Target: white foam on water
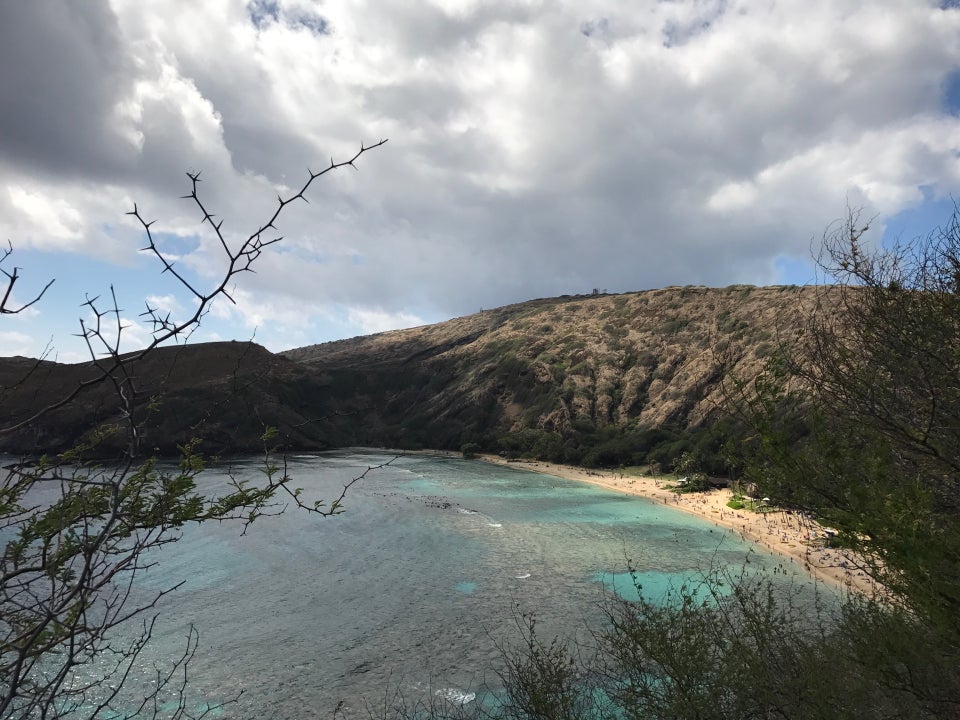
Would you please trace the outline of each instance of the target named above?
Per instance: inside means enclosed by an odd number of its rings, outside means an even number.
[[[490,527],[494,528],[498,528],[502,527],[502,523],[498,523],[490,522],[492,523],[487,523],[487,526]]]
[[[454,688],[441,688],[435,692],[435,695],[444,699],[453,704],[465,705],[475,700],[476,694],[471,692],[467,692]]]

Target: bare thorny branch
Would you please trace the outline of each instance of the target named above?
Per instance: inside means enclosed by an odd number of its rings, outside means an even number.
[[[16,283],[20,277],[18,267],[13,267],[12,272],[8,272],[7,270],[0,267],[0,272],[7,278],[7,283],[0,300],[0,315],[7,314],[17,314],[25,310],[39,301],[53,283],[53,278],[48,282],[39,293],[30,300],[16,307],[11,307],[12,295],[13,290]],[[12,243],[8,240],[7,247],[0,258],[0,266],[12,255],[13,251]]]
[[[154,326],[153,338],[143,349],[127,355],[119,355],[119,339],[123,328],[115,295],[111,287],[112,303],[107,310],[101,310],[98,304],[99,297],[88,298],[85,304],[94,313],[95,321],[93,327],[82,324],[81,331],[98,371],[94,377],[80,382],[72,391],[59,400],[38,410],[31,416],[11,426],[0,429],[0,434],[11,433],[68,404],[87,388],[105,382],[124,366],[139,360],[159,346],[169,341],[184,338],[199,324],[215,299],[221,295],[234,302],[227,289],[231,280],[239,273],[251,271],[251,266],[265,248],[280,241],[282,237],[264,239],[265,233],[272,229],[283,210],[295,200],[307,201],[305,194],[315,180],[331,171],[347,166],[356,168],[355,162],[365,153],[386,144],[387,138],[368,146],[362,146],[352,158],[338,163],[332,160],[324,170],[315,173],[308,170],[308,178],[300,190],[285,199],[278,197],[278,206],[270,218],[245,240],[236,250],[232,250],[222,232],[223,220],[217,221],[201,201],[198,194],[199,173],[188,173],[192,184],[192,192],[184,197],[195,202],[203,214],[202,221],[213,229],[225,253],[227,265],[220,283],[214,288],[206,292],[199,291],[177,271],[173,263],[165,258],[156,243],[151,228],[155,221],[145,221],[136,205],[129,213],[140,222],[147,236],[148,244],[144,249],[155,255],[164,267],[164,272],[170,272],[198,301],[194,313],[183,321],[174,322],[148,306],[144,314]],[[116,328],[116,337],[111,341],[105,333],[102,319],[111,315]],[[121,383],[126,391],[133,391],[131,378],[127,378]],[[105,356],[100,361],[101,351]],[[99,343],[100,351],[94,346]]]
[[[0,433],[11,433],[76,400],[88,388],[107,382],[118,405],[126,445],[121,462],[107,469],[87,461],[84,456],[98,444],[97,434],[58,458],[19,462],[7,467],[0,489],[0,530],[6,538],[0,566],[0,718],[97,716],[115,712],[120,690],[127,684],[153,632],[157,603],[178,586],[157,592],[149,599],[133,599],[135,579],[155,563],[146,557],[147,551],[178,540],[184,523],[239,519],[245,528],[259,516],[282,513],[288,504],[324,517],[340,513],[349,488],[379,466],[370,467],[345,485],[338,497],[328,504],[303,500],[302,491],[291,487],[286,463],[273,460],[269,431],[264,438],[264,481],[254,486],[235,478],[226,493],[208,498],[196,490],[195,477],[204,469],[192,443],[182,448],[177,470],[159,468],[157,460],[141,458],[138,408],[153,400],[139,391],[135,363],[164,343],[186,341],[219,295],[233,301],[227,286],[238,273],[249,272],[262,251],[283,238],[266,236],[288,204],[304,197],[314,180],[331,171],[354,163],[361,155],[388,142],[384,139],[319,172],[309,172],[303,187],[286,199],[280,197],[271,218],[233,250],[222,232],[222,224],[198,197],[199,173],[190,173],[191,191],[186,197],[195,203],[225,252],[226,267],[218,284],[206,292],[191,284],[159,250],[151,228],[136,206],[131,213],[143,226],[149,251],[197,301],[193,315],[179,322],[149,305],[143,315],[153,327],[152,340],[142,351],[121,355],[122,314],[113,286],[105,305],[98,296],[85,300],[93,319],[81,321],[81,333],[96,373],[57,400]],[[203,717],[217,709],[210,706],[194,717],[184,701],[188,665],[197,647],[197,632],[191,628],[183,655],[164,668],[157,667],[137,707],[122,710],[127,718],[171,713],[160,706],[175,697],[174,718]],[[19,272],[1,270],[9,280],[0,307],[5,314],[21,311],[41,299],[49,284],[31,301],[16,309],[7,306]],[[139,635],[119,645],[112,632],[138,618],[143,620]],[[78,669],[105,662],[107,667],[82,680]],[[286,495],[285,503],[274,499],[278,491]]]

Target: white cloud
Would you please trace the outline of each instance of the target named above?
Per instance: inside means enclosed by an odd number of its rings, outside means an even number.
[[[35,350],[32,336],[25,333],[14,331],[0,331],[0,357],[5,357],[21,355],[22,356],[30,356]]]
[[[102,357],[117,351],[122,354],[142,349],[152,341],[153,337],[149,327],[138,320],[122,315],[118,317],[107,309],[107,302],[97,304],[98,311],[102,313],[99,320],[91,309],[82,319],[82,332],[86,332],[88,339],[88,350],[81,355],[71,349],[71,356],[82,357],[83,360],[90,360],[91,352],[97,357]]]
[[[722,211],[738,211],[752,207],[759,196],[757,188],[753,182],[729,182],[720,187],[707,201],[708,207],[713,210]]]
[[[407,328],[420,326],[426,324],[422,319],[409,313],[396,313],[387,311],[357,308],[350,308],[347,314],[348,322],[361,328],[363,334],[371,334],[389,330]]]
[[[164,295],[147,295],[146,302],[149,307],[163,314],[168,314],[175,315],[181,311],[182,307],[176,297],[171,294]]]
[[[84,225],[82,213],[65,200],[51,197],[37,190],[29,190],[18,184],[7,185],[8,195],[14,209],[20,211],[35,228],[35,235],[41,237],[50,236],[49,244],[54,245],[60,240],[78,239],[83,237]],[[42,246],[48,244],[41,241],[38,245]]]

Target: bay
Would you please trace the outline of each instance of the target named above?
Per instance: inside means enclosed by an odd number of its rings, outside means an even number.
[[[349,489],[341,516],[322,518],[289,508],[280,516],[258,518],[245,533],[237,522],[186,527],[181,540],[150,555],[157,565],[139,577],[137,590],[143,598],[184,580],[184,585],[161,602],[154,640],[138,664],[146,677],[155,665],[180,656],[190,626],[198,628],[201,640],[189,670],[188,707],[200,708],[244,695],[215,714],[222,717],[329,718],[341,702],[340,718],[367,717],[366,705],[381,706],[400,692],[412,703],[439,694],[464,700],[495,686],[501,647],[521,642],[517,624],[524,613],[536,613],[539,637],[588,638],[588,628],[603,624],[601,606],[608,592],[635,593],[627,568],[634,567],[646,595],[654,597],[710,568],[770,568],[781,562],[707,522],[656,503],[577,482],[478,461],[357,451],[296,456],[287,459],[292,486],[303,488],[305,500],[336,498],[345,484],[371,466],[390,464],[371,472]],[[263,459],[247,458],[207,469],[198,479],[205,492],[224,487],[231,477],[258,482]]]

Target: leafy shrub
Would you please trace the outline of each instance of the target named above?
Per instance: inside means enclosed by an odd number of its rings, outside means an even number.
[[[473,459],[477,457],[477,455],[481,449],[477,443],[473,442],[466,442],[461,447],[461,452],[464,459]]]

